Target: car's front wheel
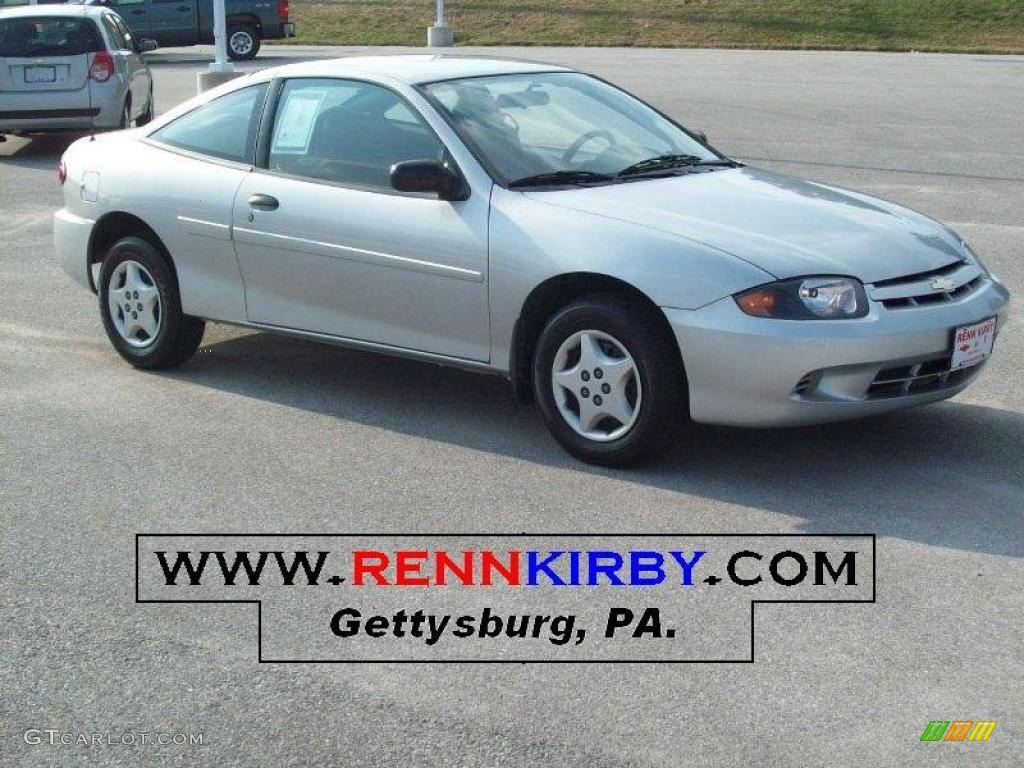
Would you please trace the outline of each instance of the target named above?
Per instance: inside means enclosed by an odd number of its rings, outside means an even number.
[[[153,119],[155,115],[154,100],[152,87],[149,92],[146,109],[136,120],[135,123],[137,127],[141,127],[150,123]]]
[[[154,369],[174,367],[191,357],[200,344],[205,326],[203,320],[183,314],[176,277],[163,254],[147,240],[133,236],[120,239],[109,250],[101,266],[98,296],[103,325],[110,341],[121,356],[137,368]]]
[[[673,427],[686,416],[686,385],[678,350],[654,309],[638,301],[613,294],[598,294],[577,300],[554,315],[545,326],[536,345],[533,369],[534,394],[542,415],[554,437],[569,453],[589,463],[608,465],[628,465],[646,457],[663,447],[673,434]]]

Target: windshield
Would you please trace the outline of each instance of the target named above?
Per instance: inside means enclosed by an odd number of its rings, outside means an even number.
[[[462,137],[503,185],[552,174],[552,184],[560,178],[591,179],[600,182],[651,158],[687,157],[686,165],[723,160],[662,115],[628,94],[594,77],[577,73],[558,72],[508,75],[460,79],[425,85],[425,91],[449,117]]]
[[[30,57],[78,55],[102,50],[102,41],[92,20],[66,17],[14,17],[0,20],[0,57]]]

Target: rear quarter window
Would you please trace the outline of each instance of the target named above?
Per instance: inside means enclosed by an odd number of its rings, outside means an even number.
[[[205,104],[178,118],[150,135],[150,139],[176,148],[235,162],[251,164],[254,158],[256,132],[259,117],[268,85],[264,83],[234,91]]]
[[[0,19],[0,57],[18,58],[79,55],[104,50],[102,38],[92,19],[35,16]]]

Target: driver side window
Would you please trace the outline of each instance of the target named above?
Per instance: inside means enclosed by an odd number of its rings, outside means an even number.
[[[346,185],[391,190],[390,169],[393,164],[409,160],[443,160],[443,146],[416,112],[392,90],[371,83],[334,79],[296,79],[288,81],[282,91],[276,112],[268,160],[268,170]]]

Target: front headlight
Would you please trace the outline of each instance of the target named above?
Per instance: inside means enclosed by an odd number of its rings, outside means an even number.
[[[748,290],[735,295],[734,299],[744,313],[757,317],[794,320],[809,319],[851,319],[863,317],[868,313],[868,304],[863,285],[855,279],[842,277],[808,277],[783,281]]]

